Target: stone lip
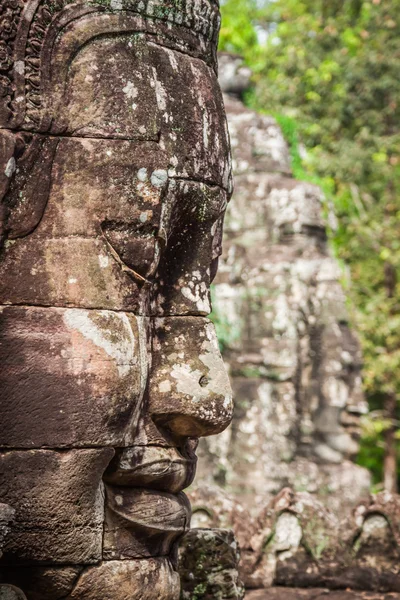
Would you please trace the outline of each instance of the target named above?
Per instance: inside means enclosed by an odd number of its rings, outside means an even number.
[[[119,451],[111,463],[105,474],[104,479],[107,483],[138,488],[146,488],[173,493],[178,493],[190,485],[194,479],[197,459],[194,453],[190,457],[185,449],[181,451],[177,448],[165,448],[158,446],[136,446]]]
[[[174,494],[153,490],[113,486],[106,485],[106,495],[107,499],[103,556],[106,560],[148,558],[160,557],[169,555],[175,542],[179,538],[188,530],[190,522],[190,504],[184,493]]]

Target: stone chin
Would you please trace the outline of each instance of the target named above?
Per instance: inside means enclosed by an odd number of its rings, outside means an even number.
[[[175,542],[189,529],[191,512],[189,501],[182,491],[191,484],[194,478],[197,460],[189,442],[184,448],[153,446],[137,446],[119,450],[106,471],[104,478],[107,499],[105,520],[104,555],[107,560],[121,560],[165,556],[170,553]]]

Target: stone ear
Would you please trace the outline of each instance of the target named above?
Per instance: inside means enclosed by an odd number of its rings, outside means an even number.
[[[0,130],[0,248],[4,242],[6,232],[7,210],[5,199],[16,168],[16,163],[14,154],[16,147],[16,138],[15,134],[6,130]]]
[[[51,186],[53,160],[59,140],[55,138],[42,137],[36,135],[32,137],[28,134],[25,138],[17,137],[14,149],[14,165],[15,175],[10,183],[8,192],[5,198],[7,214],[5,227],[7,239],[14,239],[27,236],[37,227],[40,222],[47,204]]]

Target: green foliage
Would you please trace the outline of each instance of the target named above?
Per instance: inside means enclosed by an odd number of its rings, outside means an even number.
[[[398,415],[384,413],[387,395],[396,394],[400,404],[400,192],[400,0],[280,0],[260,2],[228,0],[222,7],[224,38],[224,47],[241,51],[254,73],[254,88],[246,100],[253,108],[275,115],[290,145],[294,173],[297,178],[310,179],[321,185],[333,202],[339,226],[331,240],[337,257],[349,267],[352,283],[348,291],[352,301],[354,319],[361,337],[365,362],[364,377],[365,388],[372,412],[366,427],[360,461],[373,470],[376,481],[382,476],[383,432]],[[240,14],[248,4],[250,19],[245,36],[240,39],[240,27],[235,26],[235,35],[229,36],[232,5],[238,6],[234,23],[240,23]],[[269,34],[264,46],[247,32],[251,29],[256,35],[260,27]],[[306,153],[299,152],[299,140],[305,145]]]
[[[256,3],[252,0],[226,0],[222,5],[224,19],[221,26],[219,43],[222,50],[241,54],[257,47],[257,36],[253,21],[255,19],[257,10]]]
[[[286,140],[289,146],[291,161],[291,165],[294,177],[302,180],[307,179],[307,174],[303,166],[303,161],[300,154],[299,145],[298,127],[296,121],[291,117],[285,114],[275,113],[274,116],[279,125]]]

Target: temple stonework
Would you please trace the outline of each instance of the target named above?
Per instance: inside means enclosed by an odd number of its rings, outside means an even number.
[[[360,416],[368,410],[361,389],[361,358],[359,344],[350,326],[339,266],[328,251],[324,199],[321,190],[314,185],[294,179],[291,174],[289,150],[278,125],[272,117],[260,115],[246,108],[238,97],[248,83],[248,72],[239,58],[222,54],[220,58],[220,79],[223,90],[232,145],[235,192],[228,209],[224,230],[223,255],[213,292],[213,314],[234,391],[235,411],[232,426],[222,434],[200,444],[199,477],[204,481],[217,485],[246,507],[255,512],[284,487],[316,494],[326,507],[338,513],[351,507],[368,492],[370,483],[369,473],[353,463],[358,450]]]
[[[229,141],[222,99],[216,75],[216,47],[220,20],[217,0],[77,0],[0,0],[0,80],[0,390],[0,501],[11,506],[16,515],[0,561],[0,589],[6,594],[18,588],[31,600],[177,600],[180,586],[175,566],[175,543],[190,525],[190,505],[182,490],[192,482],[195,471],[197,438],[223,431],[232,416],[231,390],[212,323],[206,318],[210,310],[209,286],[215,274],[221,246],[223,216],[231,191]]]
[[[233,529],[240,552],[239,574],[247,589],[246,598],[257,600],[318,599],[322,593],[335,600],[347,600],[370,597],[343,589],[400,592],[399,497],[388,494],[369,496],[370,473],[354,463],[360,431],[360,418],[367,408],[361,388],[361,358],[359,344],[349,322],[340,269],[328,249],[326,230],[329,211],[320,188],[292,178],[288,146],[275,119],[248,110],[239,98],[248,85],[249,73],[239,57],[221,54],[219,76],[223,90],[232,145],[235,192],[229,206],[224,231],[223,254],[213,291],[213,316],[234,392],[235,410],[232,425],[220,435],[200,442],[198,476],[189,493],[193,508],[192,527],[214,532],[210,537],[192,532],[188,542],[181,546],[182,589],[191,590],[185,566],[197,562],[194,553],[200,542],[190,545],[191,539],[202,539],[201,556],[212,556],[219,529]],[[221,583],[219,598],[242,600],[241,590],[231,588],[228,595]],[[199,577],[206,590],[210,577]],[[220,573],[229,565],[221,558]],[[310,589],[300,593],[295,587]],[[387,596],[373,596],[380,600]]]

